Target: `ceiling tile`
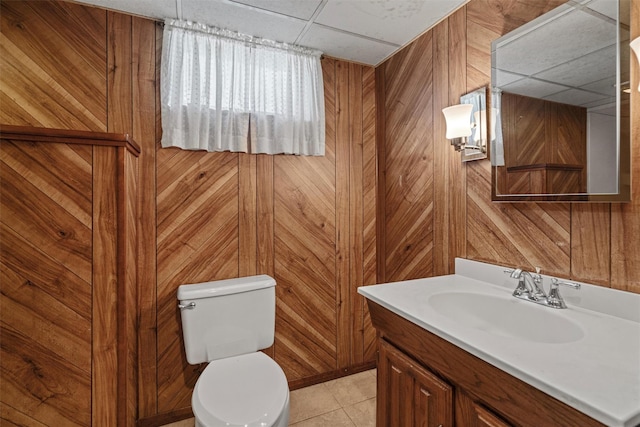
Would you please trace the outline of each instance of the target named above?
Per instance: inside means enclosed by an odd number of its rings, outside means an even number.
[[[545,98],[551,101],[567,104],[584,106],[588,104],[597,105],[601,104],[608,98],[601,95],[575,89],[571,89]]]
[[[399,47],[397,46],[379,42],[369,39],[331,29],[314,23],[309,29],[300,42],[299,44],[320,50],[330,56],[370,65],[376,65],[394,52]]]
[[[522,79],[500,88],[505,92],[537,98],[544,98],[550,95],[566,90],[567,88],[563,86],[537,80],[533,79]]]
[[[317,8],[322,2],[322,0],[251,0],[231,0],[231,1],[278,13],[306,20],[309,20],[313,15]]]
[[[331,27],[351,32],[384,41],[400,45],[404,45],[429,28],[463,4],[468,0],[375,0],[364,1],[342,0],[328,0],[315,22]]]
[[[176,0],[138,0],[134,1],[128,0],[77,0],[77,2],[103,7],[112,10],[125,11],[125,12],[146,17],[162,19],[168,17],[173,18],[177,18],[176,7]]]
[[[498,53],[497,67],[501,69],[527,75],[534,74],[568,60],[574,59],[612,44],[616,42],[616,27],[609,22],[578,10],[555,18],[552,23],[541,27],[536,31],[525,33],[513,41],[499,48]],[[552,45],[554,49],[548,49]]]
[[[581,87],[608,77],[616,75],[616,45],[612,45],[606,48],[564,63],[535,75],[535,77],[543,80],[552,81],[569,86]]]
[[[241,33],[287,43],[294,43],[298,36],[306,25],[306,21],[265,11],[261,11],[244,5],[227,1],[195,0],[182,0],[182,19],[189,20],[235,31]]]

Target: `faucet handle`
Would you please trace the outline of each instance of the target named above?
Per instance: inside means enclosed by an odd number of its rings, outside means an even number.
[[[549,293],[547,300],[549,306],[555,308],[567,308],[566,304],[559,291],[559,286],[565,286],[570,287],[574,289],[580,289],[581,285],[577,283],[562,281],[556,278],[551,278],[551,285]]]
[[[542,275],[540,274],[541,272],[541,267],[535,267],[535,270],[536,272],[534,276],[534,280],[538,283],[542,282]]]

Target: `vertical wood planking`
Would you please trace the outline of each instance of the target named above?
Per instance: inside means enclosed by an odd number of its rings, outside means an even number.
[[[377,162],[376,185],[377,189],[376,194],[376,252],[377,278],[380,283],[386,283],[386,177],[386,159],[385,155],[386,137],[386,80],[385,65],[383,64],[375,68],[376,96],[376,152]]]
[[[132,101],[133,105],[133,135],[141,150],[138,160],[138,204],[139,220],[137,225],[139,238],[137,251],[138,325],[138,417],[143,418],[157,413],[157,368],[156,335],[156,159],[156,137],[159,133],[156,127],[157,104],[159,85],[156,85],[159,56],[156,41],[161,32],[153,21],[133,17],[132,25],[133,87]]]
[[[131,90],[132,86],[131,71],[131,16],[113,12],[107,12],[107,87],[107,132],[129,133],[132,128],[132,115]]]
[[[118,257],[117,270],[117,312],[118,316],[117,405],[118,425],[131,426],[137,418],[137,374],[135,370],[137,366],[137,278],[135,272],[136,248],[129,248],[129,242],[124,239],[135,238],[136,224],[130,221],[128,208],[135,209],[127,198],[136,197],[134,184],[137,179],[130,170],[125,170],[125,166],[136,169],[135,163],[126,164],[126,150],[122,148],[117,151],[117,166],[111,173],[116,175],[116,195],[119,208],[117,212],[117,251]],[[132,16],[111,12],[107,12],[107,132],[131,133],[133,124],[132,81]],[[134,183],[128,183],[131,179],[135,179]]]
[[[587,204],[573,203],[571,207],[571,278],[580,281],[608,286],[610,281],[611,241],[611,204],[598,203],[594,204]]]
[[[118,244],[117,240],[118,224],[115,190],[118,184],[116,172],[117,155],[115,148],[95,146],[93,150],[93,277],[92,350],[92,395],[97,398],[92,398],[92,425],[118,425],[118,356],[117,345],[118,335],[117,302],[118,279],[117,256]]]
[[[119,298],[119,303],[125,306],[118,309],[125,312],[118,346],[125,353],[120,361],[119,370],[123,371],[124,383],[120,386],[120,390],[126,390],[126,397],[122,402],[124,406],[118,409],[122,416],[122,426],[134,427],[138,416],[138,300],[137,272],[138,258],[138,220],[139,216],[138,207],[138,158],[122,147],[118,150],[123,153],[124,158],[122,162],[124,183],[118,189],[124,192],[120,206],[126,211],[122,214],[124,222],[122,229],[120,229],[118,238],[125,242],[121,245],[125,252],[117,254],[122,261],[123,271],[118,275],[124,288]]]
[[[257,257],[256,264],[257,274],[266,274],[275,278],[274,228],[274,169],[273,156],[261,154],[256,158],[256,216],[257,214],[256,245]],[[275,345],[264,351],[273,358],[275,358]]]
[[[449,101],[448,91],[437,89],[449,87],[448,65],[449,61],[449,20],[445,19],[433,29],[434,38],[432,53],[434,57],[433,79],[436,90],[434,92],[433,125],[434,142],[433,146],[434,156],[433,174],[434,184],[433,196],[434,200],[434,227],[433,275],[444,275],[450,273],[450,246],[449,242],[451,222],[451,211],[447,208],[450,204],[450,191],[446,191],[452,186],[449,180],[449,153],[453,148],[445,137],[446,127],[442,109],[457,103]]]
[[[363,190],[363,285],[370,285],[378,283],[377,274],[377,240],[376,235],[377,225],[376,221],[377,207],[376,203],[377,189],[377,164],[376,125],[377,115],[375,86],[376,82],[375,69],[368,67],[363,67]],[[376,333],[372,325],[365,299],[354,290],[355,294],[364,308],[362,324],[363,344],[363,362],[375,360],[376,348]]]
[[[336,230],[336,282],[337,326],[338,330],[336,347],[337,351],[337,368],[343,368],[348,366],[351,352],[351,325],[349,313],[351,309],[349,252],[351,235],[349,231],[350,219],[350,154],[350,101],[349,78],[350,66],[347,62],[335,61],[335,82],[336,86],[335,95],[336,100],[335,121],[336,136],[335,141],[335,174]]]
[[[467,254],[466,247],[467,236],[466,229],[467,207],[466,202],[466,168],[462,163],[459,153],[449,150],[449,183],[448,190],[452,193],[449,200],[448,210],[450,214],[449,220],[450,224],[449,231],[449,271],[454,271],[455,256],[465,258]],[[452,103],[458,103],[460,96],[468,92],[467,79],[467,33],[466,6],[459,9],[449,17],[449,99]]]
[[[363,362],[363,356],[364,346],[362,330],[363,324],[363,301],[357,294],[356,287],[363,285],[363,222],[364,218],[363,195],[363,143],[362,66],[355,64],[349,64],[349,122],[351,122],[349,140],[349,219],[349,250],[348,255],[350,267],[349,282],[349,289],[350,305],[348,312],[351,320],[350,333],[345,333],[345,337],[351,345],[349,361],[349,365]]]
[[[241,277],[255,275],[257,270],[257,187],[257,175],[256,156],[244,153],[238,153],[238,178],[239,204],[238,209],[239,215],[238,219],[239,245],[238,275]]]

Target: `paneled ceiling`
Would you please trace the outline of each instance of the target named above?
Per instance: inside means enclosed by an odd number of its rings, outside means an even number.
[[[380,63],[470,0],[75,0],[79,2],[155,19],[173,18],[198,22],[280,42],[296,44],[320,50],[329,56],[374,66]]]

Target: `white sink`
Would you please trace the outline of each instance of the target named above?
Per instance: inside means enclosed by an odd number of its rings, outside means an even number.
[[[511,295],[517,283],[503,273],[506,267],[456,259],[457,274],[361,287],[357,291],[366,298],[481,359],[609,426],[616,427],[640,426],[640,306],[640,295],[583,283],[581,290],[561,289],[568,309],[554,309],[518,299]],[[543,276],[547,286],[552,277]]]
[[[540,343],[568,343],[580,340],[584,337],[584,332],[578,324],[560,315],[552,308],[537,305],[511,297],[504,297],[479,293],[465,292],[446,292],[431,295],[428,299],[429,306],[442,315],[464,326],[473,328],[497,335]]]

